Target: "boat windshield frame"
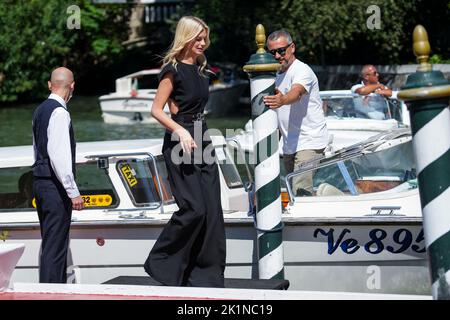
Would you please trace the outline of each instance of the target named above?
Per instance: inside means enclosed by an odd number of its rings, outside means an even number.
[[[148,152],[133,152],[129,153],[112,153],[108,154],[92,155],[86,156],[86,158],[95,160],[97,158],[97,161],[107,159],[108,162],[110,157],[129,157],[144,156],[148,156],[152,165],[153,165],[153,169],[155,173],[157,190],[161,196],[160,197],[160,201],[156,201],[157,205],[147,206],[141,206],[136,208],[136,210],[140,210],[145,209],[154,210],[159,208],[161,214],[164,214],[164,201],[162,185],[161,178],[159,174],[159,171],[156,164],[156,158],[152,153]],[[129,195],[133,201],[133,197],[129,193],[128,187],[126,188]],[[145,160],[146,158],[141,159]]]
[[[383,121],[393,119],[401,122],[402,115],[401,112],[401,101],[395,99],[383,97],[383,96],[375,93],[371,93],[367,95],[362,95],[348,91],[340,91],[336,92],[330,91],[323,91],[319,92],[321,100],[324,104],[324,111],[326,117],[335,117],[339,119],[351,118],[360,119],[376,119],[371,117],[367,115],[367,113],[365,117],[356,116],[362,114],[361,112],[357,112],[355,102],[354,100],[351,107],[351,111],[355,116],[345,116],[338,114],[337,110],[325,103],[330,100],[345,99],[352,99],[366,97],[370,99],[381,99],[386,104],[386,108],[387,112],[384,116],[384,119],[378,119]],[[325,110],[325,105],[330,111]],[[343,112],[348,112],[348,110]]]

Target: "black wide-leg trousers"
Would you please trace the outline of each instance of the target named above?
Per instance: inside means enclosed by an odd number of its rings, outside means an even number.
[[[167,168],[170,186],[179,210],[174,212],[170,220],[165,226],[153,247],[144,265],[145,270],[151,277],[165,285],[172,286],[219,287],[224,287],[224,275],[226,252],[224,222],[220,196],[220,185],[218,167],[217,163],[186,163],[178,164],[174,162],[172,150],[179,143],[170,139],[170,134],[166,133],[163,148],[163,153]],[[212,142],[198,140],[197,144],[202,150]],[[192,127],[186,125],[185,128],[192,132]]]
[[[55,178],[44,179],[35,177],[33,185],[33,189],[36,200],[37,209],[41,230],[41,249],[39,273],[39,281],[42,283],[66,283],[67,279],[67,256],[69,241],[69,235],[72,211],[72,205],[71,201],[63,187]]]

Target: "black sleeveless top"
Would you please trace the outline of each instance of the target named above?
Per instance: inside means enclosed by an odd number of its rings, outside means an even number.
[[[206,104],[209,96],[209,71],[205,71],[201,76],[199,66],[195,64],[189,64],[178,62],[176,68],[170,63],[165,66],[161,71],[158,77],[160,82],[166,74],[171,73],[173,74],[174,87],[170,97],[177,105],[179,109],[177,115],[188,115],[192,114],[203,113]]]

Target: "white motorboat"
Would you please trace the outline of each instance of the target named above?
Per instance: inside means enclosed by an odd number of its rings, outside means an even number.
[[[146,123],[156,123],[156,121],[151,115],[151,109],[156,93],[158,85],[158,81],[157,77],[161,69],[150,69],[136,72],[117,79],[115,85],[116,91],[109,94],[100,96],[99,101],[102,112],[102,116],[105,123],[131,124],[139,122]],[[213,116],[222,116],[231,113],[238,104],[239,99],[247,86],[248,88],[248,81],[237,78],[233,70],[222,67],[217,67],[213,69],[218,71],[218,77],[212,81],[209,87],[210,94],[208,102],[205,108],[205,114]],[[170,115],[170,111],[166,103],[164,111]]]
[[[211,69],[216,75],[214,80],[213,80],[209,90],[210,93],[207,105],[205,107],[205,114],[216,117],[228,115],[235,111],[240,102],[245,89],[249,87],[249,81],[239,78],[235,64],[216,64]]]
[[[314,195],[299,198],[289,188],[282,197],[285,208],[282,215],[285,277],[290,283],[290,290],[336,291],[376,293],[429,294],[430,288],[419,197],[414,171],[411,148],[411,136],[408,130],[397,129],[319,160],[286,177],[287,181],[307,170],[315,170]],[[77,183],[87,206],[86,210],[73,212],[68,259],[68,283],[99,284],[120,276],[147,276],[143,268],[143,263],[162,229],[177,207],[172,196],[161,152],[162,139],[87,142],[77,143]],[[38,220],[31,191],[32,146],[0,147],[0,236],[5,244],[25,243],[25,251],[12,276],[11,282],[38,282],[38,260],[41,240]],[[222,136],[212,136],[220,169],[221,197],[226,228],[227,252],[225,277],[230,278],[258,279],[257,234],[254,225],[253,210],[247,192],[251,187],[245,186],[232,159],[234,150]]]
[[[353,93],[349,90],[331,90],[329,91],[320,91],[320,96],[323,102],[323,107],[326,118],[327,127],[330,134],[330,145],[328,149],[337,150],[365,140],[372,136],[384,131],[400,127],[409,127],[409,114],[404,102],[396,99],[391,99],[385,98],[377,94],[372,94],[363,96]],[[253,133],[252,120],[249,120],[245,126],[244,131],[239,133],[234,137],[238,140],[245,151],[251,154],[253,149]],[[280,139],[280,154],[282,154],[282,139]]]
[[[102,112],[102,116],[105,123],[117,123],[121,124],[142,122],[145,123],[156,123],[156,119],[151,116],[151,109],[156,93],[158,85],[158,81],[157,77],[161,69],[149,69],[139,71],[120,78],[116,79],[115,83],[116,91],[109,94],[100,96],[99,101]],[[163,108],[166,113],[170,113],[167,105]]]

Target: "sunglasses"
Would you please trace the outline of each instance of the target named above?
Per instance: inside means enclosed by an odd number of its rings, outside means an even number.
[[[277,48],[278,49],[269,50],[268,52],[274,56],[275,56],[277,52],[279,55],[284,56],[286,52],[286,51],[293,42],[291,42],[291,43],[283,47]]]

